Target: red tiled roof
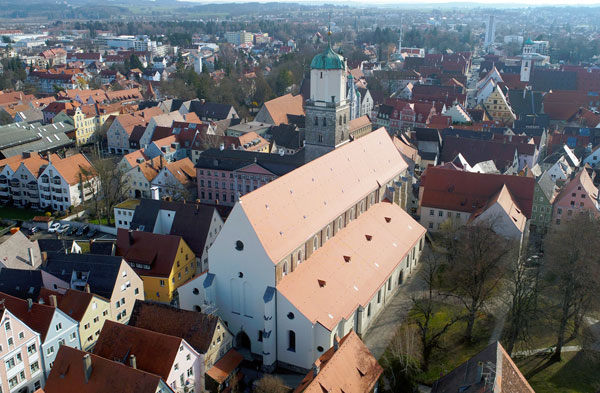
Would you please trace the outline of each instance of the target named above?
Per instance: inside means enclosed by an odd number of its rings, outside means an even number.
[[[44,387],[44,393],[65,393],[69,392],[86,393],[119,392],[156,393],[161,380],[159,376],[98,356],[90,353],[92,367],[89,380],[85,382],[85,374],[83,366],[83,357],[87,353],[63,344],[59,350],[51,371]]]
[[[183,339],[173,336],[163,334],[106,320],[94,349],[94,354],[107,359],[127,362],[130,355],[135,355],[138,369],[157,375],[167,381]]]
[[[243,356],[233,349],[231,349],[208,370],[207,369],[206,374],[218,383],[222,384],[231,373],[237,368],[238,368],[243,359]]]
[[[29,309],[27,300],[20,299],[1,292],[0,293],[0,301],[4,301],[4,307],[22,321],[33,330],[40,334],[40,338],[41,342],[44,342],[53,317],[55,312],[54,308],[50,306],[33,302],[31,309]]]
[[[183,241],[180,236],[158,234],[140,231],[132,231],[131,234],[134,243],[130,244],[129,234],[127,229],[119,228],[117,234],[117,242],[116,255],[121,256],[129,263],[139,263],[151,266],[150,270],[135,268],[134,269],[138,274],[148,276],[168,277],[172,270],[179,247]]]
[[[320,369],[316,376],[312,370],[307,374],[300,384],[293,393],[360,393],[371,392],[384,370],[378,363],[369,350],[354,331],[350,331],[347,335],[340,340],[337,351],[333,346],[314,363]]]
[[[529,177],[525,177],[506,175],[475,173],[460,171],[437,167],[428,167],[421,179],[421,187],[423,187],[421,206],[471,213],[486,205],[489,199],[506,185],[518,206],[527,218],[531,217],[535,180]]]

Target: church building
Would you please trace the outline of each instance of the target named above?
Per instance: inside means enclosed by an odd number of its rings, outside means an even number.
[[[313,151],[318,158],[240,198],[209,251],[210,270],[196,279],[195,293],[199,307],[215,309],[236,338],[236,346],[248,350],[268,371],[278,366],[306,372],[318,358],[332,346],[336,337],[344,337],[351,329],[361,337],[415,269],[424,246],[425,229],[399,206],[408,166],[398,151],[386,130],[382,128],[350,142],[344,133],[347,126],[343,118],[349,108],[343,104],[344,86],[335,84],[315,86],[315,98],[324,98],[326,93],[332,96],[330,101],[315,100],[310,112],[320,125],[313,128]],[[323,62],[316,62],[313,72],[336,72],[345,66],[341,58],[330,51]],[[331,121],[335,117],[335,127],[321,126],[322,120]],[[331,132],[332,138],[326,143],[325,132]],[[320,131],[323,135],[322,142],[318,137]]]

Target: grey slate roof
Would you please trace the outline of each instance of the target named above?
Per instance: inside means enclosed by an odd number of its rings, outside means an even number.
[[[90,286],[90,291],[105,298],[110,299],[119,273],[119,269],[122,261],[122,257],[88,254],[82,254],[72,253],[66,254],[62,253],[48,252],[48,259],[41,269],[68,283],[71,283],[71,275],[73,271],[88,273],[88,277],[87,282]]]
[[[22,120],[30,124],[43,121],[43,113],[41,109],[37,108],[31,108],[26,110],[17,113]]]
[[[279,176],[283,175],[303,165],[304,163],[304,149],[293,155],[287,155],[281,156],[277,154],[273,154],[229,149],[222,150],[214,148],[203,151],[197,161],[196,168],[234,171],[254,163]]]
[[[531,83],[535,91],[547,92],[551,90],[577,90],[577,75],[575,72],[565,71],[549,70],[535,69],[533,73]]]
[[[153,233],[154,231],[154,226],[160,210],[167,210],[175,212],[169,235],[181,236],[199,258],[203,252],[213,216],[216,210],[213,206],[191,203],[183,203],[149,199],[142,199],[140,203],[136,208],[130,224],[130,229]]]
[[[513,112],[520,118],[528,115],[541,113],[542,109],[542,103],[543,97],[541,92],[537,91],[528,91],[526,90],[524,95],[523,90],[509,90],[508,95],[508,99]]]
[[[27,270],[7,268],[0,269],[0,292],[23,299],[37,299],[41,288],[43,285],[42,274],[40,270]]]
[[[296,125],[286,124],[282,124],[278,126],[272,126],[267,132],[267,133],[275,143],[279,147],[284,147],[290,149],[298,150],[302,147],[304,143],[305,135],[304,130],[297,130]]]
[[[21,123],[15,123],[3,126],[0,126],[0,152],[4,157],[8,157],[21,154],[26,151],[33,151],[44,152],[71,145],[73,142],[65,133],[74,131],[74,127],[67,123],[62,122],[50,124],[43,126],[38,123],[30,124],[23,122]]]
[[[14,234],[9,236],[0,246],[0,268],[13,268],[31,270],[37,268],[41,263],[41,252],[37,241],[31,242],[20,230]],[[30,263],[29,248],[31,248],[32,255],[34,260],[33,265]]]
[[[197,100],[193,100],[189,102],[189,111],[195,113],[200,119],[205,118],[217,120],[223,120],[232,116],[229,115],[231,114],[235,117],[239,117],[236,112],[232,105],[209,102],[204,102]]]
[[[73,244],[73,240],[61,239],[38,239],[38,243],[39,245],[40,251],[45,252],[70,252]]]
[[[547,171],[545,171],[542,175],[537,181],[538,185],[548,200],[552,203],[554,198],[557,187],[556,185]]]

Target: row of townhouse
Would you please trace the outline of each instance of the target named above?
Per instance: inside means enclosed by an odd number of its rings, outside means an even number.
[[[233,349],[233,335],[219,317],[203,313],[187,311],[151,302],[136,301],[129,325],[118,324],[111,321],[106,322],[92,354],[67,347],[61,348],[44,390],[48,392],[59,392],[76,388],[81,392],[116,391],[129,391],[159,393],[176,392],[222,392],[235,380],[243,357]],[[128,374],[127,380],[118,378],[104,390],[100,387],[106,385],[105,379],[110,379]],[[145,373],[143,377],[135,373]],[[109,369],[115,376],[109,374]]]
[[[87,200],[91,199],[98,186],[98,179],[93,172],[93,167],[89,160],[81,153],[61,159],[56,153],[43,158],[35,153],[24,153],[21,157],[17,156],[0,161],[0,166],[4,166],[0,171],[0,201],[7,203],[11,201],[18,207],[24,207],[29,206],[36,209],[43,209],[48,208],[60,211],[68,211],[70,207],[79,205]]]
[[[54,116],[53,121],[64,121],[72,123],[76,129],[75,134],[76,145],[79,146],[89,143],[94,142],[97,134],[110,116],[116,116],[120,114],[123,107],[118,103],[107,105],[98,105],[98,104],[78,106],[72,109],[64,110]]]

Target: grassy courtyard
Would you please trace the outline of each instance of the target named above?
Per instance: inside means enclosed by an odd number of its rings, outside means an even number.
[[[593,351],[584,351],[563,353],[562,362],[550,362],[547,357],[541,356],[534,356],[518,360],[516,362],[536,393],[592,393],[597,392],[600,388],[600,376],[598,372],[600,369],[600,353]]]

